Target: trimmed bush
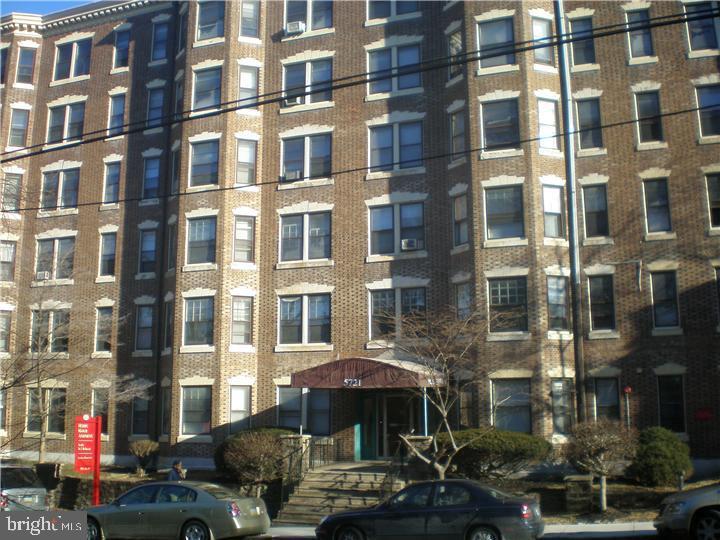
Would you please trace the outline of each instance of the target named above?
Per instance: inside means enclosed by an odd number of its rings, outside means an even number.
[[[470,478],[480,479],[491,478],[502,478],[514,473],[532,464],[540,462],[548,458],[552,450],[552,445],[543,438],[523,433],[504,431],[492,429],[469,429],[453,432],[457,444],[462,444],[472,439],[470,444],[459,452],[453,461],[458,474]],[[441,433],[438,437],[438,444],[449,447],[449,436],[445,433]]]
[[[145,476],[147,467],[149,466],[153,458],[159,449],[159,443],[155,441],[146,439],[131,442],[129,446],[129,451],[138,461],[136,472],[141,477]]]
[[[652,427],[641,431],[639,438],[639,445],[632,467],[632,471],[639,482],[647,486],[676,486],[678,479],[678,475],[682,472],[686,478],[692,473],[692,464],[688,445],[681,441],[676,434],[662,427]]]

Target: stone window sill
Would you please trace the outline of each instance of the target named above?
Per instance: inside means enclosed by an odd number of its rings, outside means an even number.
[[[607,156],[607,149],[603,147],[604,148],[593,148],[581,149],[577,150],[576,155],[577,158],[585,157],[602,156]]]
[[[158,438],[158,442],[165,443],[169,442],[169,436],[167,435],[160,435]]]
[[[330,267],[334,266],[334,261],[331,259],[319,259],[317,260],[289,261],[285,262],[278,262],[276,265],[276,269],[288,269],[307,268],[326,267]]]
[[[21,219],[21,214],[16,212],[0,212],[0,220],[11,220],[15,221]]]
[[[176,438],[178,443],[200,443],[204,444],[208,443],[212,443],[213,441],[212,435],[206,434],[200,435],[180,435]]]
[[[654,337],[663,336],[676,336],[683,335],[683,329],[680,327],[656,327],[652,329],[651,335]]]
[[[365,102],[379,101],[393,98],[419,94],[423,93],[424,89],[421,87],[417,87],[387,92],[377,93],[368,95],[364,99]]]
[[[543,238],[543,245],[548,246],[565,247],[569,247],[569,241],[563,238]]]
[[[74,285],[74,279],[69,279],[66,278],[62,279],[53,279],[38,281],[31,281],[31,287],[40,287],[63,286]]]
[[[150,438],[149,434],[133,434],[129,436],[128,437],[128,441],[130,442],[148,439]]]
[[[466,243],[461,245],[453,247],[450,251],[451,256],[460,254],[469,251],[469,244]]]
[[[230,266],[232,270],[248,270],[252,271],[257,270],[257,265],[253,262],[232,262]]]
[[[215,352],[215,345],[185,345],[180,347],[180,354],[199,353],[211,353]]]
[[[496,239],[486,240],[483,245],[484,248],[511,247],[526,246],[528,245],[528,238],[510,238],[508,239]]]
[[[211,114],[220,112],[220,108],[213,108],[213,109],[191,110],[189,114],[189,117],[199,117]]]
[[[324,109],[329,108],[333,108],[335,105],[333,101],[325,101],[321,102],[301,104],[282,108],[279,109],[279,114],[288,114],[293,113],[310,111]]]
[[[150,128],[143,130],[142,134],[145,135],[150,135],[159,134],[163,133],[164,129],[161,125],[157,127]]]
[[[221,44],[225,42],[225,37],[210,38],[203,40],[198,41],[194,41],[193,48],[197,48]]]
[[[110,71],[111,76],[112,74],[129,73],[129,66],[125,66],[121,67],[113,68]]]
[[[45,432],[45,438],[49,440],[66,440],[66,435],[63,433]],[[38,439],[40,438],[40,432],[34,432],[24,431],[22,435],[23,438]]]
[[[703,136],[698,140],[698,144],[702,145],[709,144],[715,144],[720,143],[720,135],[714,135],[712,136]]]
[[[520,149],[495,150],[493,151],[480,151],[480,160],[499,159],[508,158],[522,156],[524,155],[524,150],[520,148]]]
[[[261,116],[261,112],[257,109],[253,108],[244,108],[242,109],[237,109],[235,112],[239,115],[244,116],[255,117],[259,117]]]
[[[335,28],[334,27],[330,28],[325,28],[314,30],[309,30],[300,34],[289,35],[281,38],[281,42],[290,41],[320,36],[335,33]]]
[[[302,180],[291,182],[287,182],[278,184],[277,190],[299,189],[300,188],[334,185],[334,178],[316,178],[314,179]]]
[[[107,204],[102,204],[99,208],[98,210],[101,211],[118,210],[119,208],[119,203],[111,203]]]
[[[38,218],[53,217],[57,217],[71,215],[75,215],[79,214],[79,208],[63,208],[65,209],[51,210],[44,210],[38,211]]]
[[[704,49],[706,50],[689,51],[686,58],[691,59],[697,58],[714,57],[720,55],[720,51],[717,49]]]
[[[588,238],[584,238],[582,241],[582,246],[606,245],[614,245],[614,240],[610,237],[592,237]]]
[[[167,58],[164,58],[160,59],[151,61],[146,65],[149,67],[153,67],[165,65],[167,64]]]
[[[313,352],[332,351],[334,347],[333,344],[283,344],[279,345],[275,345],[274,352]]]
[[[116,282],[116,276],[100,276],[96,277],[95,282],[96,284],[105,283],[112,283]]]
[[[33,84],[23,83],[13,83],[13,88],[17,89],[21,89],[34,90],[34,86]]]
[[[673,240],[677,239],[677,234],[674,232],[656,232],[654,233],[646,233],[644,236],[644,241],[660,241]]]
[[[84,81],[90,79],[90,75],[89,74],[85,75],[80,76],[63,79],[50,82],[49,85],[51,87],[59,86],[76,82]]]
[[[538,154],[543,156],[562,159],[564,157],[564,153],[558,149],[540,148],[538,150]]]
[[[391,178],[399,177],[418,174],[425,174],[427,169],[423,166],[420,167],[414,167],[405,169],[401,169],[385,171],[377,171],[368,173],[365,177],[365,180],[371,180]]]
[[[229,352],[240,353],[255,353],[256,349],[253,345],[247,344],[229,344]]]
[[[712,228],[707,231],[707,236],[720,236],[720,228]]]
[[[145,199],[141,200],[138,202],[138,206],[154,206],[159,205],[159,198],[148,198],[150,199]]]
[[[507,65],[495,66],[487,68],[478,68],[476,71],[476,76],[481,76],[498,74],[516,72],[520,70],[519,64],[511,64]]]
[[[531,339],[531,333],[526,331],[516,331],[518,332],[513,332],[491,333],[487,335],[486,341],[490,342],[511,341],[523,341]]]
[[[663,149],[668,149],[668,143],[663,141],[652,141],[650,142],[641,142],[636,145],[636,151],[643,151]]]
[[[571,67],[571,73],[577,73],[593,71],[600,71],[600,65],[596,63],[592,63],[590,64],[586,64],[576,65]]]
[[[463,74],[459,74],[454,77],[446,82],[445,84],[445,88],[448,88],[463,80],[464,79],[464,75]]]
[[[565,341],[569,341],[573,339],[573,333],[569,331],[565,330],[549,330],[547,333],[547,339],[552,340]]]
[[[392,22],[412,20],[421,17],[422,13],[418,11],[415,12],[391,16],[389,17],[374,19],[369,19],[364,22],[363,26],[367,27],[384,25]]]
[[[131,353],[131,357],[136,358],[143,358],[152,357],[154,351],[150,350],[136,350]]]
[[[366,343],[364,348],[367,350],[386,349],[390,348],[394,348],[394,343],[386,340],[373,340]]]
[[[108,351],[98,351],[91,353],[91,358],[96,359],[102,358],[109,359],[107,358],[112,358],[112,352]]]
[[[620,335],[618,331],[614,330],[591,330],[588,334],[588,339],[591,340],[614,339],[619,339]]]
[[[200,264],[192,264],[184,265],[181,272],[188,272],[209,271],[215,271],[218,269],[218,265],[215,263],[204,263]]]
[[[262,40],[259,38],[243,36],[238,36],[238,42],[254,45],[262,45]]]
[[[533,70],[538,72],[552,74],[558,75],[558,69],[556,66],[544,64],[539,64],[535,63],[533,66]]]
[[[135,276],[135,280],[146,280],[155,279],[156,275],[155,272],[146,272],[142,273],[137,273]]]
[[[457,158],[452,161],[448,164],[447,169],[450,170],[462,165],[466,163],[467,161],[466,157],[464,155],[463,157]]]
[[[260,186],[255,185],[251,184],[234,184],[233,186],[236,190],[244,192],[260,192]]]
[[[384,254],[370,255],[366,257],[365,262],[367,263],[388,262],[406,260],[424,258],[428,257],[428,252],[425,250],[416,250],[418,251],[413,251],[391,254]]]
[[[172,354],[172,349],[170,348],[164,348],[161,352],[161,356],[167,356]]]
[[[630,58],[628,61],[628,65],[632,66],[635,65],[641,65],[654,63],[658,63],[658,56],[643,56],[645,57]]]

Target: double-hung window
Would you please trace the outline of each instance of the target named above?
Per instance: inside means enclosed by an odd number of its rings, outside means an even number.
[[[225,0],[215,1],[207,1],[198,2],[197,29],[196,37],[197,41],[209,39],[215,39],[224,37]]]
[[[205,110],[217,108],[221,104],[222,67],[214,67],[211,68],[194,71],[194,87],[193,110]]]
[[[532,29],[534,45],[539,47],[534,50],[534,63],[547,66],[555,66],[555,58],[554,47],[551,43],[553,39],[553,25],[551,19],[533,17],[532,20]]]
[[[299,429],[302,422],[302,398],[303,388],[278,387],[278,426],[295,429]]]
[[[162,340],[163,348],[166,350],[172,349],[173,345],[174,314],[174,303],[171,299],[164,302],[163,313],[163,325]]]
[[[706,178],[707,184],[708,203],[710,226],[713,228],[720,228],[720,173],[708,174]]]
[[[579,146],[581,150],[595,148],[603,148],[603,141],[600,108],[600,102],[599,98],[591,98],[576,101],[577,110]]]
[[[246,386],[234,385],[230,387],[230,432],[233,433],[246,429],[250,427],[251,405],[251,386]]]
[[[565,237],[565,207],[563,194],[564,192],[563,188],[558,186],[546,186],[543,186],[543,207],[544,229],[544,236],[547,238],[559,238],[561,239]]]
[[[136,307],[136,321],[135,344],[135,351],[148,350],[152,349],[153,322],[154,316],[154,308],[150,305],[140,305]]]
[[[237,155],[235,181],[235,185],[251,185],[256,183],[256,169],[257,141],[253,140],[237,139]]]
[[[486,188],[485,193],[486,227],[486,239],[491,240],[509,238],[521,238],[525,237],[524,227],[522,184],[513,186]]]
[[[649,9],[643,9],[627,12],[628,35],[630,50],[630,57],[633,59],[653,56],[654,52],[651,29],[649,26],[650,20]]]
[[[16,211],[19,207],[21,195],[22,183],[22,174],[18,173],[5,173],[2,188],[0,204],[0,211],[7,212],[11,212]]]
[[[239,68],[239,93],[238,95],[241,105],[248,109],[254,109],[257,105],[257,99],[259,92],[259,68],[254,66],[241,65]]]
[[[556,331],[566,331],[570,329],[569,309],[568,278],[560,276],[547,276],[548,300],[548,329]]]
[[[687,21],[687,30],[690,49],[692,52],[699,51],[718,50],[718,38],[717,15],[713,16],[713,10],[716,14],[720,4],[716,1],[710,2],[697,2],[684,4],[685,10],[688,17],[694,17],[694,20]]]
[[[596,417],[598,419],[605,418],[603,419],[620,420],[619,391],[618,378],[594,378],[595,388],[595,395]]]
[[[186,298],[185,303],[184,330],[183,341],[184,345],[188,346],[197,345],[213,345],[214,341],[214,297],[197,297],[195,298]]]
[[[81,138],[83,133],[85,110],[85,102],[80,102],[67,105],[52,107],[49,110],[49,117],[47,137],[46,143],[54,143],[63,141],[76,140]]]
[[[538,143],[540,149],[551,150],[559,150],[558,125],[558,106],[557,101],[548,99],[538,99]]]
[[[332,77],[332,58],[309,61],[302,63],[284,65],[284,106],[290,106],[300,104],[332,101],[332,91],[331,85]]]
[[[121,163],[119,162],[111,162],[105,164],[104,188],[103,193],[103,204],[114,204],[118,202],[119,198],[120,172]]]
[[[167,230],[167,254],[166,267],[168,272],[175,269],[177,253],[177,221],[172,223],[168,223]]]
[[[455,247],[466,244],[468,243],[469,235],[468,201],[467,195],[463,194],[453,198],[453,244]]]
[[[0,281],[5,282],[12,282],[14,278],[16,251],[16,242],[6,240],[2,240],[0,243]]]
[[[144,171],[142,197],[142,200],[155,199],[159,196],[160,182],[160,157],[154,157],[152,158],[144,158]]]
[[[68,353],[68,342],[70,319],[70,309],[57,309],[55,310],[33,310],[32,314],[31,337],[31,352],[36,353],[42,352],[61,353]]]
[[[668,232],[672,231],[667,179],[662,179],[644,180],[643,186],[645,202],[646,218],[646,229],[648,233],[657,233]]]
[[[118,94],[110,97],[110,105],[108,129],[108,135],[113,136],[120,135],[123,130],[124,122],[125,102],[126,98],[125,94]]]
[[[418,0],[368,0],[368,19],[381,19],[416,13],[420,8]]]
[[[584,207],[585,234],[586,238],[599,237],[605,237],[609,236],[609,225],[606,186],[607,185],[602,184],[598,185],[589,185],[582,188]]]
[[[496,278],[488,280],[490,325],[490,332],[508,332],[515,331],[526,332],[528,328],[527,277],[513,277],[511,278]]]
[[[447,41],[448,57],[450,65],[448,67],[448,80],[451,80],[463,74],[464,72],[462,32],[460,30],[456,30],[446,36]]]
[[[33,85],[34,69],[36,54],[36,50],[33,48],[26,48],[20,47],[18,55],[18,63],[16,77],[16,83]]]
[[[184,81],[182,78],[176,81],[175,80],[174,88],[173,119],[175,122],[183,117],[184,97]]]
[[[11,108],[11,114],[10,129],[8,141],[8,145],[12,147],[24,147],[26,144],[28,130],[30,111],[27,109]]]
[[[330,0],[287,0],[285,17],[286,21],[286,32],[299,32],[329,28],[333,27],[333,2]]]
[[[281,241],[280,258],[281,262],[321,259],[331,259],[331,212],[319,212],[306,214],[281,216]]]
[[[315,294],[311,295],[287,296],[279,297],[279,344],[309,344],[322,343],[326,344],[331,342],[331,321],[330,294]]]
[[[167,59],[169,30],[169,24],[166,22],[153,23],[152,51],[151,54],[151,61],[158,61]]]
[[[411,44],[376,50],[368,51],[369,94],[386,93],[410,89],[418,88],[422,85],[421,74],[417,71],[421,56],[419,44]]]
[[[147,435],[149,432],[149,400],[141,397],[135,397],[132,402],[131,421],[131,435]]]
[[[138,271],[142,274],[147,273],[154,273],[156,270],[157,257],[156,250],[156,230],[141,230],[140,235],[139,250],[140,254]]]
[[[449,114],[450,134],[450,149],[451,155],[449,158],[451,162],[464,157],[466,146],[466,140],[465,117],[464,111],[460,110]]]
[[[590,17],[573,19],[570,22],[570,29],[573,40],[571,48],[572,54],[572,61],[574,66],[587,65],[591,65],[596,63],[596,59],[593,35],[592,19]]]
[[[113,307],[100,307],[96,309],[96,320],[95,343],[94,348],[95,352],[107,352],[111,351],[112,317],[113,311]]]
[[[425,238],[424,206],[422,202],[370,207],[370,255],[390,255],[410,251],[421,250],[425,248],[424,242]]]
[[[283,139],[282,143],[283,155],[283,169],[281,181],[286,182],[316,178],[326,178],[330,176],[332,169],[332,140],[330,132],[325,134],[310,135],[302,137]]]
[[[676,273],[672,271],[656,272],[651,273],[652,288],[653,318],[655,328],[676,327],[680,326],[676,279]]]
[[[157,127],[161,125],[163,118],[164,95],[165,93],[163,88],[153,88],[148,91],[146,126],[148,128]]]
[[[180,55],[185,50],[187,42],[188,28],[188,21],[189,17],[188,10],[186,9],[178,15],[179,20],[176,26],[177,27],[176,46],[176,56]]]
[[[658,389],[659,417],[659,425],[667,429],[676,433],[686,433],[685,420],[685,405],[683,375],[662,375],[657,377]]]
[[[195,264],[214,263],[216,259],[216,216],[188,219],[187,230],[187,264]]]
[[[115,44],[113,62],[113,68],[121,68],[129,66],[129,54],[130,30],[115,31]]]
[[[218,180],[219,140],[211,140],[209,141],[191,143],[191,160],[190,183],[190,187],[217,184]]]
[[[423,316],[426,311],[426,289],[422,287],[403,288],[380,290],[374,290],[370,292],[371,308],[371,323],[370,327],[371,339],[381,339],[393,336],[396,332],[400,333],[402,329],[402,317]]]
[[[54,74],[53,80],[57,81],[90,74],[90,62],[92,43],[92,39],[89,38],[73,42],[61,44],[56,46],[56,52]]]
[[[92,416],[101,418],[101,434],[107,436],[109,431],[108,420],[109,398],[109,388],[106,387],[92,388],[92,401],[91,412]]]
[[[521,148],[520,139],[520,130],[517,98],[499,101],[485,102],[481,104],[483,152],[499,150],[516,149]]]
[[[260,0],[241,0],[240,15],[240,36],[248,38],[259,38]]]
[[[248,345],[252,344],[252,329],[253,297],[234,296],[232,299],[232,314],[231,337],[231,344],[236,345]]]
[[[573,388],[572,379],[567,378],[565,379],[551,379],[551,392],[553,423],[553,433],[565,435],[570,434],[573,421],[573,413],[574,409],[572,391]]]
[[[75,237],[59,238],[41,239],[37,240],[36,279],[39,281],[53,279],[68,279],[72,278],[74,267],[75,243]]]
[[[589,295],[591,330],[614,330],[616,325],[615,318],[613,279],[612,275],[589,276]]]
[[[513,18],[510,17],[478,23],[480,66],[481,69],[490,68],[507,65],[512,65],[516,63],[514,50],[515,44],[514,39]]]
[[[180,150],[181,149],[177,148],[171,152],[171,160],[170,167],[171,165],[170,188],[170,194],[173,195],[177,194],[179,190],[180,180],[181,156]]]
[[[42,211],[49,211],[61,208],[76,208],[78,200],[78,189],[80,169],[67,169],[60,171],[55,171],[43,173],[43,184],[41,200]]]
[[[4,48],[0,49],[0,85],[4,85],[6,83],[8,67],[8,55],[10,50],[9,46]]]
[[[0,311],[0,352],[6,353],[10,351],[11,335],[12,312],[8,311]],[[0,425],[1,430],[3,426]],[[1,398],[5,396],[0,396]]]
[[[415,122],[405,122],[373,127],[369,129],[370,145],[370,163],[371,171],[388,171],[419,167],[423,166],[423,127],[421,121]]]
[[[252,263],[254,260],[254,238],[255,218],[247,216],[235,216],[233,256],[233,262],[246,263]]]
[[[473,302],[472,291],[470,282],[465,282],[454,285],[454,290],[456,314],[459,320],[466,320],[471,315],[473,308]]]
[[[698,108],[699,108],[700,132],[701,137],[720,136],[720,84],[713,85],[701,86],[696,88]]]
[[[28,388],[27,420],[26,429],[29,432],[40,432],[44,425],[44,433],[65,434],[66,396],[67,392],[66,388]],[[40,398],[40,392],[43,392],[43,399]],[[44,411],[42,403],[44,403]]]
[[[530,379],[496,379],[492,381],[493,401],[493,424],[495,428],[501,430],[528,433],[532,432],[530,389]]]
[[[326,389],[317,389],[278,387],[278,425],[289,428],[298,429],[303,425],[305,432],[320,436],[330,434],[330,391]]]
[[[638,135],[640,143],[660,142],[664,140],[661,117],[661,110],[659,96],[659,92],[655,91],[635,93],[636,110],[638,122]]]
[[[116,252],[116,245],[117,233],[113,232],[111,233],[102,233],[100,241],[100,255],[99,276],[115,276]]]

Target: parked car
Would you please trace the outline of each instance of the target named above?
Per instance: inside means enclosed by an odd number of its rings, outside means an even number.
[[[460,539],[465,540],[532,540],[543,536],[544,526],[538,503],[532,499],[513,496],[469,480],[444,480],[412,484],[400,491],[384,502],[372,508],[333,514],[322,519],[315,532],[318,540],[364,540],[374,538],[385,540],[398,539],[432,538],[436,540]]]
[[[98,540],[118,538],[209,540],[265,533],[271,524],[263,499],[242,497],[218,485],[202,482],[181,481],[177,482],[155,482],[143,484],[128,491],[109,504],[92,507],[87,510],[88,540]]]
[[[16,465],[9,465],[1,464],[0,469],[0,511],[25,510],[48,510],[48,494],[33,468]]]
[[[660,537],[689,537],[693,540],[715,540],[720,539],[720,482],[709,486],[679,492],[667,497],[662,501],[658,516],[653,523]]]

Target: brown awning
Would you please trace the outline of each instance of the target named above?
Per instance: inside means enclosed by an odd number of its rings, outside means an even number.
[[[408,362],[392,362],[359,357],[337,360],[323,364],[291,374],[291,386],[297,388],[338,388],[361,389],[398,388],[413,388],[434,386],[433,377],[420,366],[414,365],[417,369],[406,369],[400,366],[412,364]]]

